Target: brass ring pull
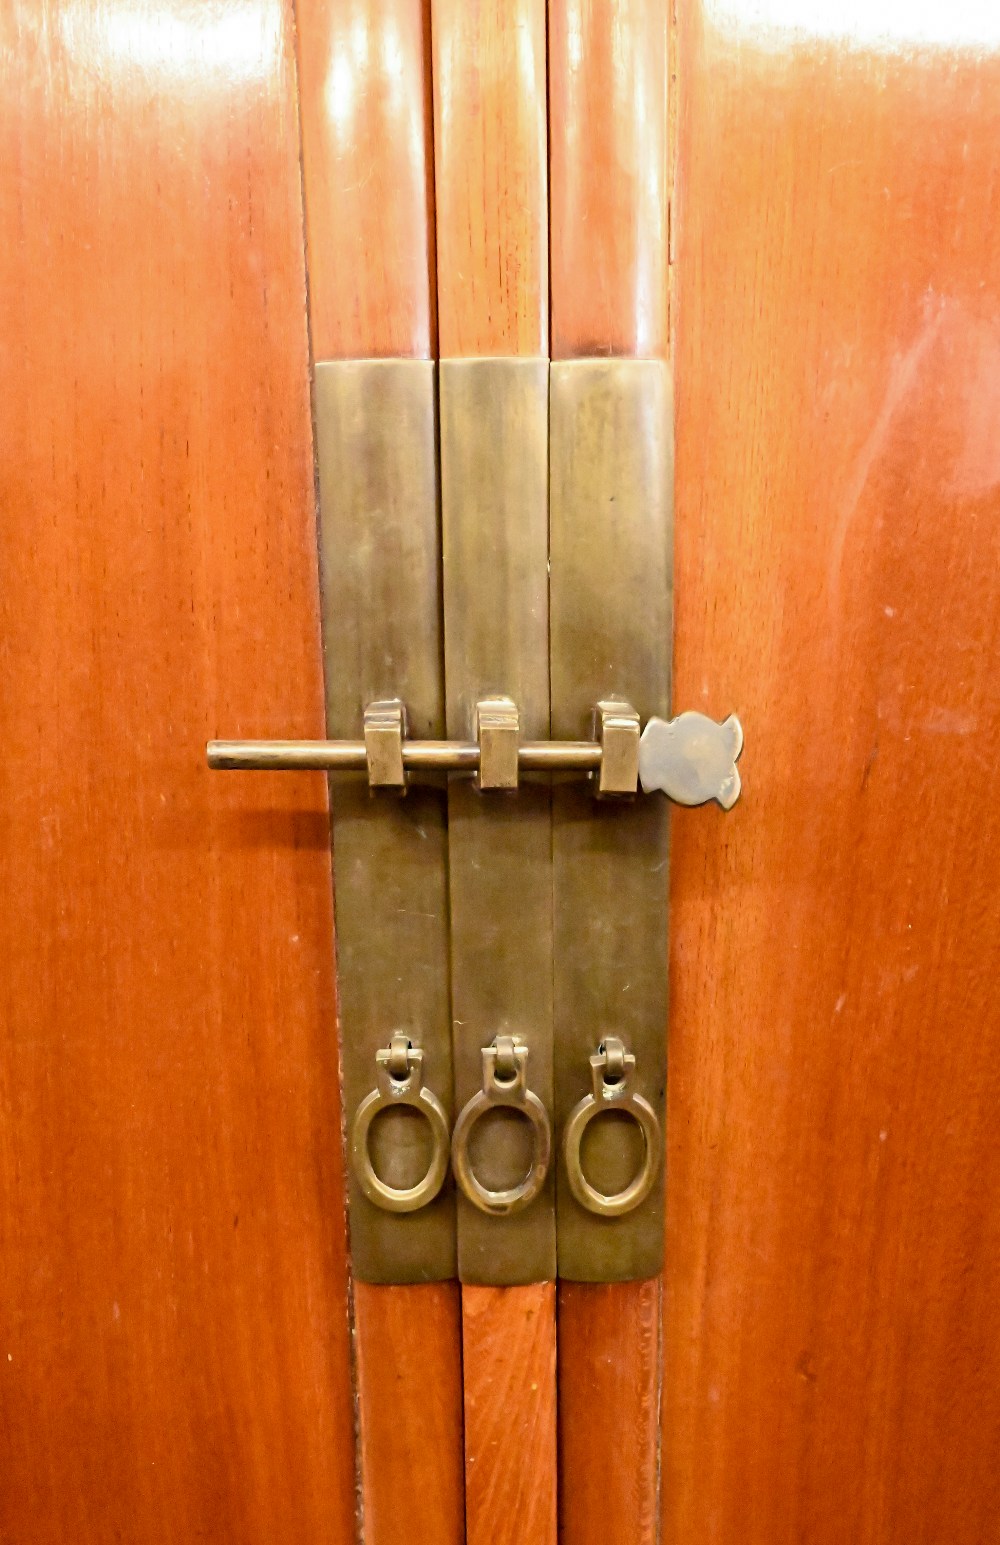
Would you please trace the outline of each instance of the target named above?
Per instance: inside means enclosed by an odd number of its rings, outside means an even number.
[[[423,1050],[418,1046],[413,1046],[404,1031],[394,1031],[389,1046],[376,1052],[376,1088],[367,1095],[357,1109],[352,1128],[352,1159],[355,1173],[365,1195],[375,1206],[393,1213],[409,1213],[424,1207],[438,1195],[447,1173],[449,1144],[447,1116],[438,1098],[423,1085]],[[369,1128],[379,1111],[401,1105],[411,1106],[421,1112],[430,1125],[433,1145],[430,1164],[425,1175],[415,1186],[400,1189],[386,1184],[375,1172],[368,1149]]]
[[[497,1216],[509,1215],[528,1206],[541,1190],[548,1171],[551,1146],[551,1127],[544,1104],[527,1086],[527,1065],[529,1050],[516,1036],[498,1035],[492,1045],[482,1049],[483,1088],[468,1101],[457,1119],[452,1142],[452,1159],[454,1175],[465,1196],[481,1211]],[[527,1175],[518,1185],[497,1192],[484,1187],[473,1172],[468,1150],[472,1129],[480,1117],[490,1109],[511,1107],[527,1117],[533,1127],[533,1155]]]
[[[645,1097],[629,1089],[636,1059],[618,1038],[609,1036],[590,1059],[593,1090],[574,1107],[567,1122],[564,1139],[567,1174],[571,1190],[577,1202],[589,1211],[604,1217],[619,1217],[635,1209],[648,1196],[657,1176],[660,1160],[660,1129],[655,1112]],[[581,1160],[581,1143],[587,1124],[599,1114],[615,1110],[626,1112],[639,1124],[644,1139],[645,1155],[640,1171],[624,1190],[608,1195],[595,1188],[584,1175]]]

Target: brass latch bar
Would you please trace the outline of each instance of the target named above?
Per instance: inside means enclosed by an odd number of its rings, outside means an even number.
[[[698,805],[714,800],[728,810],[740,795],[740,781],[736,763],[743,747],[742,727],[733,714],[720,725],[697,712],[684,712],[671,721],[650,717],[640,737],[633,769],[610,737],[620,735],[623,704],[615,704],[606,717],[601,741],[529,741],[516,745],[516,771],[573,773],[597,776],[595,792],[621,794],[664,792],[675,804]],[[399,757],[372,754],[365,740],[281,740],[209,741],[207,751],[209,767],[220,770],[291,770],[368,771],[371,787],[400,787],[396,764],[405,771],[464,771],[479,775],[484,751],[477,741],[421,740],[401,738]],[[484,789],[516,786],[516,778],[479,783]],[[381,766],[388,765],[390,776],[380,776]]]

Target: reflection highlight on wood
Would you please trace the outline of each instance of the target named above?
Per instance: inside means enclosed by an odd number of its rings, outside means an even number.
[[[0,1429],[3,1433],[0,1537],[40,1545],[121,1540],[304,1545],[353,1537],[354,1505],[345,1246],[332,994],[330,871],[324,780],[310,776],[223,778],[205,766],[204,741],[224,728],[318,736],[323,727],[299,168],[291,44],[282,7],[267,0],[212,7],[212,25],[247,40],[240,67],[204,47],[205,7],[173,0],[115,9],[69,0],[52,13],[11,5],[0,12],[4,112],[0,126],[0,287],[4,295],[0,632],[4,695],[0,861],[0,1026]]]
[[[430,0],[296,0],[302,149],[309,258],[309,303],[314,358],[432,357],[434,350],[434,257],[430,85]]]
[[[465,1382],[467,1545],[554,1545],[557,1529],[556,1467],[555,1463],[556,1397],[555,1287],[551,1282],[521,1287],[463,1287],[463,1330]]]
[[[982,1543],[1000,1531],[1000,1216],[998,946],[995,861],[1000,813],[989,787],[1000,736],[1000,455],[1000,250],[996,238],[1000,57],[969,51],[872,51],[799,36],[793,46],[760,48],[703,25],[696,6],[682,7],[678,350],[676,697],[708,711],[732,703],[747,726],[743,801],[729,816],[679,811],[674,822],[670,1163],[664,1405],[664,1541],[672,1545],[708,1538],[760,1545],[777,1540]]]
[[[434,143],[439,285],[440,356],[545,355],[548,351],[548,245],[545,0],[433,0]]]
[[[559,1539],[567,1545],[649,1545],[657,1539],[659,1499],[658,1493],[660,1318],[661,1280],[601,1285],[560,1282],[558,1306],[559,1398]]]
[[[465,1545],[462,1435],[461,1318],[457,1285],[448,1283],[384,1287],[357,1282],[354,1289],[360,1444],[364,1455],[361,1475],[364,1536],[367,1545]]]
[[[668,344],[667,287],[667,0],[548,0],[550,124],[552,358],[610,354],[641,357],[665,357]]]

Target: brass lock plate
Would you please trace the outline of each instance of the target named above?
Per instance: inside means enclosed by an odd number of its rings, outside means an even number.
[[[663,1264],[663,1154],[638,1203],[621,1212],[614,1203],[651,1164],[650,1145],[663,1143],[666,1065],[669,819],[666,801],[656,797],[594,799],[595,789],[558,779],[553,790],[554,1001],[557,1129],[560,1134],[557,1207],[559,1276],[572,1280],[607,1281],[654,1276]],[[631,705],[641,720],[669,714],[672,613],[672,406],[669,368],[660,361],[581,360],[552,364],[550,423],[550,590],[552,733],[557,738],[591,734],[596,704],[606,703],[604,737],[617,737],[616,762],[632,755],[627,715],[613,705]],[[631,1059],[627,1095],[647,1103],[656,1121],[610,1097],[586,1124],[569,1154],[565,1138],[573,1112],[594,1098],[592,1061],[614,1040]],[[623,1075],[604,1061],[601,1087],[616,1095]]]
[[[445,733],[434,366],[431,362],[390,360],[321,363],[316,365],[315,402],[320,504],[322,610],[329,735],[367,742],[372,773],[388,786],[372,791],[365,772],[331,774],[331,796],[342,1079],[349,1154],[356,1134],[365,1147],[347,1166],[353,1270],[362,1281],[398,1283],[449,1278],[456,1272],[454,1185],[440,1149],[453,1120],[449,989],[446,796],[439,775],[410,776],[402,792],[402,763],[395,747],[403,702],[408,735],[436,740]],[[432,1201],[421,1200],[420,1184],[429,1175],[440,1185]],[[396,1210],[399,1197],[411,1192],[421,1204],[413,1210]],[[365,1103],[376,1089],[385,1094],[376,1107]],[[407,1059],[406,1040],[420,1053]]]
[[[448,1276],[499,1286],[552,1278],[562,1278],[599,1282],[654,1276],[662,1265],[667,989],[668,800],[730,808],[739,796],[742,727],[734,714],[718,724],[696,710],[669,717],[672,602],[672,403],[668,366],[655,361],[446,360],[439,366],[439,442],[435,441],[434,366],[416,362],[357,362],[316,367],[329,741],[211,741],[209,764],[226,769],[322,767],[331,770],[344,1094],[349,1131],[351,1232],[355,1269],[364,1281],[409,1282]],[[441,522],[437,518],[437,448],[441,467]]]

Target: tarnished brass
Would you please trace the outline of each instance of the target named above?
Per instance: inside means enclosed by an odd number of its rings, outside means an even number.
[[[475,737],[476,705],[486,698],[507,696],[516,704],[525,740],[541,740],[549,735],[548,665],[547,360],[442,360],[439,380],[447,730],[456,739]],[[547,1111],[552,1107],[552,971],[550,797],[548,785],[525,777],[516,791],[479,791],[472,776],[457,773],[449,780],[449,850],[455,1097],[460,1108],[482,1090],[483,1051],[498,1035],[517,1036],[529,1053],[532,1089]],[[483,1211],[464,1195],[458,1197],[459,1274],[464,1281],[507,1284],[549,1279],[555,1275],[554,1187],[550,1168],[532,1205],[499,1216]],[[468,1141],[472,1164],[485,1193],[502,1193],[518,1186],[534,1163],[534,1128],[515,1110],[501,1106],[478,1119]]]
[[[376,1053],[376,1087],[359,1105],[352,1125],[351,1156],[355,1174],[366,1196],[376,1206],[392,1213],[412,1213],[428,1205],[439,1193],[447,1173],[450,1146],[448,1120],[440,1101],[423,1083],[423,1051],[412,1044],[405,1032],[397,1031],[392,1034],[389,1047]],[[403,1187],[389,1185],[376,1174],[369,1150],[369,1132],[375,1118],[401,1105],[417,1110],[429,1123],[431,1134],[431,1155],[426,1172],[416,1184]]]
[[[550,609],[553,736],[572,738],[590,733],[596,703],[628,702],[643,719],[670,713],[671,598],[672,418],[668,367],[656,361],[588,360],[552,364],[550,450]],[[665,800],[593,800],[583,785],[559,782],[553,789],[553,816],[557,1129],[564,1131],[575,1108],[592,1093],[590,1058],[597,1043],[617,1037],[636,1058],[633,1086],[663,1123],[667,1009],[668,814]],[[602,1216],[581,1203],[569,1180],[563,1144],[557,1174],[559,1275],[574,1280],[605,1281],[653,1276],[662,1264],[663,1167],[660,1162],[645,1198],[620,1216]],[[610,1113],[589,1124],[584,1141],[583,1164],[594,1193],[612,1196],[626,1188],[647,1162],[642,1130],[636,1122]]]
[[[647,1100],[632,1088],[636,1060],[617,1037],[608,1037],[590,1059],[592,1092],[583,1098],[571,1112],[564,1134],[564,1148],[567,1179],[575,1200],[590,1212],[605,1218],[621,1217],[639,1207],[652,1188],[661,1162],[661,1131],[655,1112]],[[642,1135],[644,1150],[641,1166],[633,1178],[617,1192],[609,1195],[592,1185],[584,1173],[581,1146],[589,1122],[603,1114],[624,1114],[635,1120]]]
[[[444,790],[411,773],[406,798],[398,797],[403,714],[386,706],[405,703],[408,731],[418,738],[442,738],[444,718],[434,366],[427,361],[366,361],[317,364],[315,402],[321,514],[321,570],[328,734],[362,741],[361,771],[331,777],[341,1051],[345,1117],[349,1127],[370,1091],[377,1056],[397,1030],[420,1049],[421,1080],[435,1093],[450,1129],[453,1108],[448,967],[447,844]],[[444,1278],[455,1274],[455,1187],[448,1173],[434,1198],[414,1212],[387,1211],[384,1195],[373,1200],[352,1164],[348,1177],[353,1272],[363,1281],[402,1282]],[[393,1098],[368,1131],[365,1150],[382,1185],[393,1192],[410,1192],[440,1161],[440,1146],[429,1124],[408,1103]],[[379,703],[379,725],[364,710]]]
[[[455,1177],[465,1197],[482,1212],[498,1217],[508,1216],[530,1205],[542,1190],[548,1171],[551,1146],[551,1125],[544,1104],[528,1086],[529,1049],[517,1036],[499,1035],[491,1045],[482,1049],[482,1087],[468,1102],[459,1114],[452,1140],[452,1155]],[[482,1184],[475,1173],[468,1146],[475,1125],[488,1111],[505,1110],[525,1116],[531,1127],[531,1154],[529,1166],[522,1180],[497,1191]]]
[[[406,772],[403,760],[403,744],[406,731],[406,715],[403,703],[396,699],[368,704],[364,711],[364,736],[369,786],[373,788],[388,787],[404,791],[406,784]]]

